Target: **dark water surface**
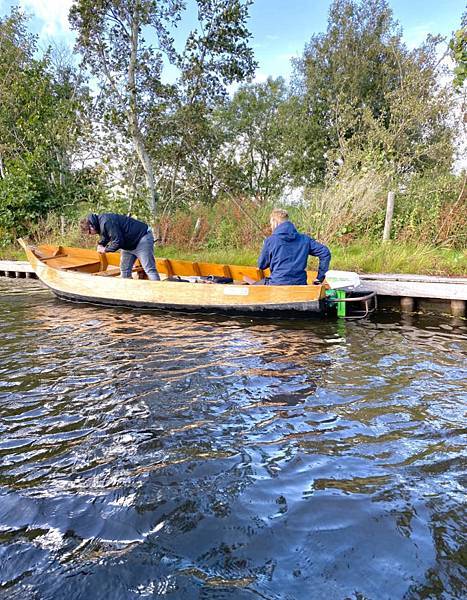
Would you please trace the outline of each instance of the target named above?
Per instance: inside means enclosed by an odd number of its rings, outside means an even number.
[[[411,319],[387,313],[367,322],[280,321],[136,312],[60,302],[35,281],[0,280],[0,597],[11,599],[132,599],[162,597],[169,599],[342,599],[465,598],[464,493],[465,473],[466,323],[449,317],[416,315]]]

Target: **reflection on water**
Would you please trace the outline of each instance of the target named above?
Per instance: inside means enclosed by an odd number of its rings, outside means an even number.
[[[185,599],[307,599],[462,598],[463,590],[462,524],[465,386],[465,322],[417,315],[410,323],[399,316],[379,315],[375,322],[291,321],[138,312],[64,303],[56,300],[35,281],[0,281],[0,598],[122,598],[161,597]]]

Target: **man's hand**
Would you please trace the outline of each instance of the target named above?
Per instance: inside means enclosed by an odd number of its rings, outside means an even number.
[[[100,245],[98,245],[97,248],[97,252],[100,254],[105,254],[106,252],[106,250],[104,246]]]

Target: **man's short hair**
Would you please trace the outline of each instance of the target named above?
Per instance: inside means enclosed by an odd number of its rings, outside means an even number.
[[[79,223],[80,229],[82,233],[89,233],[89,231],[90,225],[91,225],[88,217],[85,217],[81,219]]]
[[[271,213],[270,218],[273,218],[281,222],[287,221],[289,218],[288,212],[286,210],[279,208],[274,208]]]

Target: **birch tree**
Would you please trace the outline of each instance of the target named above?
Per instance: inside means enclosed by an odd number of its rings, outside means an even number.
[[[197,0],[199,30],[195,28],[189,35],[182,53],[177,51],[174,41],[175,28],[182,17],[185,6],[184,0],[75,0],[70,12],[70,24],[78,32],[77,48],[82,54],[85,63],[99,82],[103,109],[107,119],[131,140],[143,169],[148,193],[148,207],[154,219],[157,207],[157,175],[151,155],[157,155],[148,143],[149,127],[161,130],[167,111],[172,113],[181,104],[194,104],[199,97],[220,93],[218,89],[253,73],[254,67],[251,51],[246,44],[249,34],[245,25],[250,0]],[[167,63],[173,65],[180,75],[178,87],[162,82],[162,70]],[[204,28],[209,20],[209,28]]]

